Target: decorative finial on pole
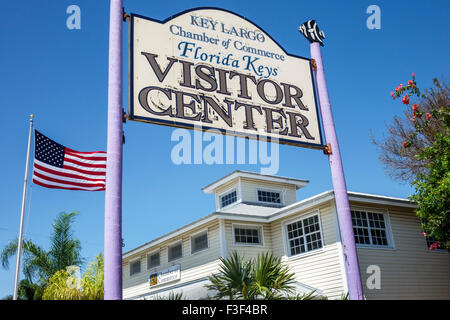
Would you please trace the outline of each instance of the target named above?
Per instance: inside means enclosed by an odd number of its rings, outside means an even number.
[[[34,116],[33,114],[30,114],[30,122],[33,122]]]
[[[321,46],[325,46],[324,45],[322,40],[326,37],[323,31],[319,30],[319,28],[315,20],[308,20],[303,24],[299,27],[298,31],[301,32],[310,43],[316,42],[320,43]]]

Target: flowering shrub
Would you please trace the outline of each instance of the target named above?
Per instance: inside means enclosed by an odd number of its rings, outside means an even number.
[[[402,84],[395,88],[395,92],[391,92],[391,95],[395,101],[395,99],[400,97],[403,95],[401,102],[411,109],[412,115],[410,121],[414,122],[414,126],[416,130],[416,132],[410,134],[409,140],[403,142],[403,147],[406,148],[410,147],[413,143],[414,139],[419,134],[428,126],[428,121],[430,121],[432,116],[429,112],[426,113],[425,118],[421,117],[425,114],[416,103],[410,104],[410,97],[414,96],[421,97],[420,91],[415,81],[415,75],[413,72],[412,76],[412,80],[409,80],[407,87]],[[434,116],[436,116],[437,110],[433,110]]]
[[[436,240],[430,247],[430,251],[439,248],[446,248],[450,250],[450,232],[448,227],[450,222],[450,121],[449,90],[445,83],[443,87],[436,78],[434,84],[438,90],[422,95],[415,80],[414,72],[407,86],[399,85],[391,95],[394,99],[401,98],[402,103],[408,108],[407,114],[411,116],[409,120],[413,123],[414,129],[402,143],[403,150],[411,149],[416,159],[424,164],[424,170],[417,174],[412,184],[415,188],[415,194],[409,197],[418,205],[416,213],[422,222],[423,235],[431,237]],[[411,101],[413,97],[419,101],[426,101],[428,105],[427,111],[418,104]],[[424,146],[423,141],[424,134],[433,137],[432,141]]]

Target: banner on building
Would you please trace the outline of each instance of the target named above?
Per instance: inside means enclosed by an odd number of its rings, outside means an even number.
[[[271,37],[255,24],[236,14],[222,9],[203,8],[186,11],[161,22],[131,13],[130,22],[130,86],[129,119],[139,121],[192,129],[199,127],[203,130],[216,129],[222,133],[231,135],[315,148],[323,148],[318,108],[315,93],[310,59],[288,54]]]
[[[151,287],[174,281],[181,279],[181,266],[178,264],[165,269],[164,269],[152,274],[150,274],[149,279],[149,283],[150,287]]]

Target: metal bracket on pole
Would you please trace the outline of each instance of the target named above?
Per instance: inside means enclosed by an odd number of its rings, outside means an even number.
[[[123,109],[122,119],[122,123],[126,123],[126,120],[129,119],[129,118],[125,111]]]
[[[122,10],[123,8],[123,22],[126,22],[126,20],[131,18],[131,17],[128,13],[127,15],[123,6]]]
[[[332,150],[331,145],[330,143],[326,143],[328,144],[324,146],[323,149],[322,148],[324,154],[326,155],[330,155],[332,154]]]
[[[313,71],[317,71],[317,67],[316,60],[315,59],[311,59],[312,69]]]

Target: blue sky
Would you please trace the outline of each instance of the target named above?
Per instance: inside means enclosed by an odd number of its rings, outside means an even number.
[[[375,147],[370,141],[370,130],[379,138],[393,116],[403,111],[399,101],[393,101],[389,94],[399,83],[406,83],[413,71],[420,88],[431,87],[433,77],[448,76],[450,63],[448,58],[449,46],[448,35],[450,23],[447,16],[450,8],[448,1],[222,1],[169,1],[150,1],[124,0],[125,10],[161,20],[186,9],[201,6],[215,6],[234,11],[257,24],[274,38],[288,53],[309,57],[309,44],[296,29],[306,20],[315,19],[326,35],[325,46],[322,51],[327,81],[348,189],[354,191],[406,198],[413,191],[409,186],[392,180],[385,175]],[[0,81],[2,140],[2,155],[0,159],[3,176],[0,186],[0,249],[18,234],[29,116],[35,114],[35,128],[60,143],[79,151],[106,150],[109,1],[65,0],[2,1],[3,16],[0,20],[0,63],[2,74]],[[236,169],[259,172],[261,165],[174,165],[171,160],[171,151],[176,143],[170,140],[173,128],[129,121],[124,126],[125,135],[123,181],[123,235],[126,251],[215,211],[214,196],[202,193],[201,188]],[[104,192],[92,192],[53,190],[31,185],[28,194],[25,227],[25,237],[48,249],[51,226],[58,213],[76,211],[80,213],[74,225],[75,235],[82,243],[82,254],[88,262],[103,250]],[[298,192],[299,200],[332,188],[328,161],[321,151],[281,145],[279,175],[311,180],[310,184]],[[15,260],[11,258],[9,270],[0,269],[0,297],[12,294]],[[66,26],[66,8],[73,3],[81,8],[81,30],[69,30]],[[374,3],[381,8],[381,30],[369,30],[366,26],[366,8]],[[124,108],[128,106],[127,60],[128,26],[124,24]]]

